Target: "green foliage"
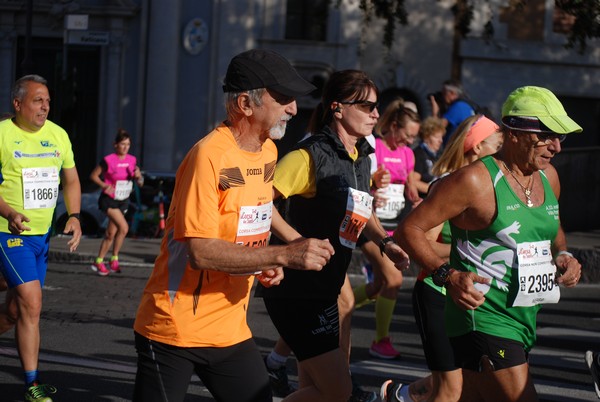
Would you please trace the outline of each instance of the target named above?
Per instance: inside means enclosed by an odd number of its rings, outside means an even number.
[[[576,17],[571,31],[568,36],[568,42],[566,46],[569,48],[577,48],[577,52],[584,53],[587,47],[587,40],[600,37],[600,0],[555,0],[555,4],[567,13]]]
[[[364,21],[368,24],[375,17],[384,21],[384,33],[382,42],[389,50],[393,43],[396,26],[396,22],[402,25],[407,25],[407,20],[408,14],[405,8],[405,0],[360,0],[359,7],[363,12]],[[342,0],[337,0],[336,5],[339,6]]]
[[[568,35],[567,48],[576,48],[581,53],[585,52],[588,39],[600,37],[600,0],[555,0],[555,5],[576,18],[571,31]],[[384,33],[382,42],[389,51],[393,43],[396,24],[406,25],[408,21],[408,12],[405,7],[405,0],[360,0],[359,6],[363,13],[364,20],[367,25],[375,18],[383,20],[384,24]],[[474,0],[457,0],[451,9],[455,19],[454,23],[455,31],[463,37],[469,34],[473,20],[475,3],[481,3]],[[483,38],[488,40],[494,36],[494,28],[492,18],[484,24]],[[519,9],[527,6],[527,0],[509,0],[509,7]],[[328,0],[331,5],[333,1],[336,8],[345,0]],[[489,4],[491,0],[484,0]]]
[[[455,4],[452,6],[451,10],[454,16],[454,26],[457,33],[464,37],[470,32],[470,28],[474,13],[473,12],[473,5],[469,4],[469,0],[457,0]]]

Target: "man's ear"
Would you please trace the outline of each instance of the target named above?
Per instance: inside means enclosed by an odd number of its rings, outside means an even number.
[[[241,93],[237,98],[237,105],[241,112],[246,116],[251,116],[253,113],[253,111],[250,98],[247,93]]]

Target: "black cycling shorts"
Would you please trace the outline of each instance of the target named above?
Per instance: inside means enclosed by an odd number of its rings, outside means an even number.
[[[514,340],[498,337],[480,332],[474,331],[461,336],[449,338],[454,350],[456,364],[461,368],[479,372],[483,370],[482,363],[482,358],[487,357],[492,366],[493,370],[498,370],[517,366],[528,362],[528,354],[525,350],[523,344]]]
[[[305,360],[339,348],[339,316],[337,298],[324,300],[316,299],[298,299],[264,298],[264,302],[269,315],[279,333],[294,353],[298,361]]]
[[[133,402],[184,401],[193,373],[197,375],[215,399],[219,401],[236,402],[272,402],[272,395],[269,380],[265,365],[253,339],[249,339],[238,344],[227,347],[202,347],[184,348],[153,341],[135,332],[135,344],[138,357]]]
[[[415,283],[412,294],[413,312],[420,334],[428,367],[431,371],[436,371],[445,372],[457,369],[454,360],[454,355],[451,343],[446,333],[444,313],[446,298],[442,293],[420,280]]]
[[[118,209],[125,215],[127,212],[129,205],[129,200],[120,200],[122,201],[115,200],[109,196],[104,193],[100,195],[98,202],[99,208],[102,212],[106,213],[109,208]]]

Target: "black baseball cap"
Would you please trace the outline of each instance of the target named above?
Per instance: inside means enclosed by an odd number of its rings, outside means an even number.
[[[241,92],[253,89],[261,88],[265,88],[273,90],[283,95],[295,97],[308,94],[317,88],[302,78],[292,66],[287,59],[274,51],[263,49],[253,49],[239,54],[232,59],[228,67],[224,81],[223,92]]]

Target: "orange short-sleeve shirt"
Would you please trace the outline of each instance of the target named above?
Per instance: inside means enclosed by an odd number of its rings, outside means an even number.
[[[276,147],[270,139],[265,142],[260,152],[254,153],[240,150],[228,126],[221,125],[194,146],[179,167],[161,249],[152,273],[144,290],[134,325],[135,331],[152,340],[183,347],[227,347],[249,339],[252,335],[246,321],[246,312],[254,277],[250,275],[237,276],[213,270],[192,270],[187,260],[186,238],[216,238],[237,243],[241,246],[259,247],[266,245],[272,213],[272,184],[277,155]]]

